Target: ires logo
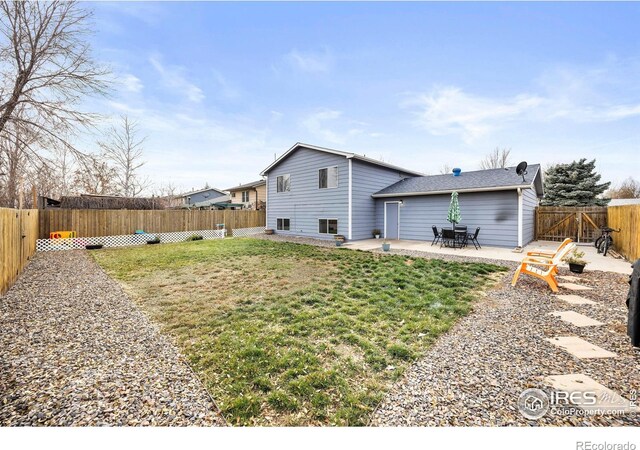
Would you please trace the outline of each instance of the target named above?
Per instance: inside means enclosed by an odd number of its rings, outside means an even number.
[[[576,391],[572,392],[564,391],[551,391],[550,401],[551,407],[574,406],[595,406],[597,402],[596,392],[592,391]]]

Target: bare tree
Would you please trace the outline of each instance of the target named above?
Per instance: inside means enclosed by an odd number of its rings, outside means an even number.
[[[640,198],[640,182],[631,177],[629,177],[622,182],[618,187],[610,188],[603,196],[606,198],[619,199],[623,199]]]
[[[439,173],[442,174],[451,174],[452,172],[452,168],[449,164],[445,164],[439,169]]]
[[[90,53],[90,47],[86,40],[91,13],[81,8],[77,2],[56,0],[49,2],[2,0],[0,7],[0,134],[22,141],[26,151],[36,153],[38,149],[24,139],[24,135],[17,132],[21,129],[30,129],[30,137],[36,137],[41,147],[50,147],[54,143],[66,145],[77,152],[65,137],[71,135],[78,127],[91,125],[96,116],[79,110],[79,104],[85,95],[105,94],[109,84],[105,78],[108,72],[94,61]]]
[[[98,143],[115,172],[115,187],[118,194],[129,197],[136,197],[151,185],[148,179],[140,177],[138,171],[145,163],[143,159],[143,144],[146,137],[138,138],[138,127],[136,122],[132,121],[126,116],[121,116],[121,121],[118,127],[112,126],[107,133],[107,140]]]
[[[504,149],[497,148],[490,153],[481,161],[480,165],[481,169],[491,169],[504,168],[508,166],[511,149],[502,148]]]
[[[85,156],[85,162],[82,167],[78,167],[74,174],[74,187],[81,193],[104,195],[111,195],[116,192],[112,182],[116,176],[116,172],[101,155]]]

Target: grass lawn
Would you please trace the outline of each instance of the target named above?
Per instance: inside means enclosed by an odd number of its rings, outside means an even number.
[[[142,309],[175,340],[231,423],[247,425],[364,425],[388,388],[419,355],[460,317],[470,310],[475,294],[490,282],[491,274],[506,269],[488,264],[447,262],[440,260],[410,259],[406,257],[254,239],[226,239],[97,251],[92,253],[99,264],[125,287]]]

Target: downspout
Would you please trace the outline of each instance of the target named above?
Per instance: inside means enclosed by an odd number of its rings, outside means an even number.
[[[521,188],[517,188],[518,200],[518,247],[523,247],[523,193]]]
[[[269,227],[268,220],[268,206],[269,208],[268,196],[269,188],[268,175],[265,176],[266,181],[265,198],[265,229]]]
[[[348,160],[348,236],[348,240],[352,240],[352,160],[350,157]]]

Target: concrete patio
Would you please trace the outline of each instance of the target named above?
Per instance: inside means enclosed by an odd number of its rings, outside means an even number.
[[[464,256],[491,259],[497,259],[517,262],[521,261],[528,251],[536,249],[554,250],[560,242],[544,241],[535,241],[526,246],[521,253],[515,252],[511,249],[507,248],[482,246],[482,248],[476,250],[472,244],[462,249],[443,247],[438,244],[431,246],[431,242],[407,240],[388,240],[392,249],[418,251],[437,254]],[[617,259],[611,256],[605,256],[597,253],[596,248],[591,244],[579,244],[579,250],[585,253],[584,259],[589,262],[584,270],[596,270],[627,274],[631,273],[631,263],[623,259]],[[368,239],[343,243],[346,248],[368,251],[380,249],[383,239]],[[562,266],[569,267],[563,262]]]

